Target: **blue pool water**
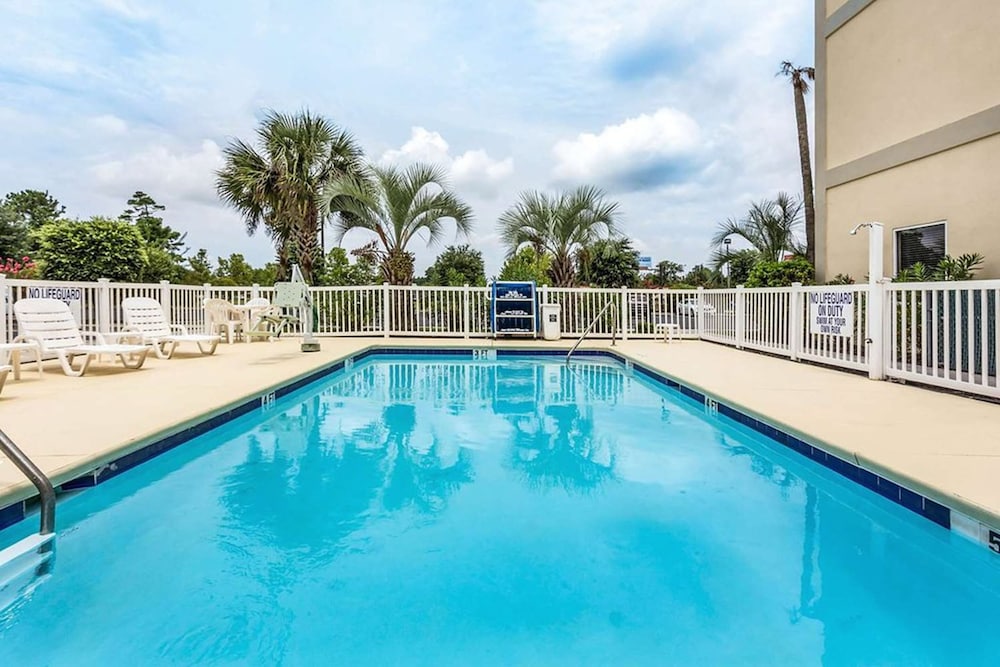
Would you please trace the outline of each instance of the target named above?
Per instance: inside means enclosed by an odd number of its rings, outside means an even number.
[[[370,359],[205,435],[110,481],[60,502],[57,556],[53,573],[0,614],[0,665],[997,665],[1000,630],[1000,558],[722,417],[707,416],[697,403],[610,363],[506,359],[483,363],[444,357],[384,357]],[[36,528],[26,522],[0,534],[2,546]]]

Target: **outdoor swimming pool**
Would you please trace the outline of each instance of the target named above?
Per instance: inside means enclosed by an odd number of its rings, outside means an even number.
[[[453,356],[372,356],[85,492],[60,500],[57,556],[53,572],[0,614],[0,664],[282,664],[286,665],[777,664],[995,664],[1000,626],[1000,559],[945,530],[686,397],[616,363],[582,358],[568,367],[559,359],[530,357],[478,362]],[[1,547],[38,528],[29,520],[0,533]]]

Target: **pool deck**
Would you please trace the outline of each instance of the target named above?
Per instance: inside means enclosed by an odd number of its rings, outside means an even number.
[[[1000,405],[912,386],[870,381],[859,375],[778,359],[699,341],[662,342],[645,340],[618,342],[616,352],[798,436],[994,527],[1000,527]],[[182,347],[173,360],[148,359],[143,370],[131,371],[104,363],[93,365],[84,378],[64,377],[55,361],[45,362],[44,379],[28,364],[20,381],[9,380],[0,398],[0,426],[59,485],[165,435],[369,347],[499,347],[568,348],[574,341],[495,341],[478,339],[324,338],[320,353],[299,353],[298,339],[221,346],[211,358],[191,353]],[[35,494],[32,486],[0,454],[0,508]],[[581,349],[610,347],[610,341],[586,342]]]

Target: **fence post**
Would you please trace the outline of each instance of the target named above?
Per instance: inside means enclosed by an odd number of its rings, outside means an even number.
[[[211,298],[211,289],[212,285],[207,282],[203,284],[203,305],[205,300]],[[212,334],[217,333],[209,330],[209,324],[207,316],[203,320],[204,333],[208,334]],[[201,311],[204,313],[204,306]]]
[[[98,306],[98,314],[97,331],[107,333],[111,331],[111,317],[110,280],[105,278],[100,278],[98,281],[98,292],[97,296]]]
[[[164,314],[166,321],[168,324],[172,322],[171,311],[171,286],[169,280],[160,280],[160,304]]]
[[[867,304],[867,340],[868,370],[869,378],[873,380],[882,380],[885,376],[886,343],[892,339],[891,335],[887,335],[886,328],[891,322],[891,317],[886,317],[886,311],[890,300],[886,298],[886,281],[881,279],[875,280],[870,279]]]
[[[255,299],[260,298],[260,285],[257,283],[253,283],[251,286],[251,299]]]
[[[630,324],[629,319],[629,309],[627,287],[623,285],[620,292],[621,304],[620,318],[621,328],[621,339],[624,341],[628,340],[628,333]]]
[[[869,378],[875,380],[884,380],[885,343],[892,338],[885,333],[885,325],[892,320],[885,317],[887,300],[885,297],[886,291],[884,276],[883,258],[884,230],[883,225],[877,222],[867,223],[869,230],[869,263],[868,328],[866,343],[868,346],[868,362]]]
[[[465,282],[463,292],[463,330],[464,338],[468,339],[470,330],[470,287],[468,283]]]
[[[390,286],[388,282],[384,282],[382,286],[382,311],[383,333],[383,338],[389,338],[390,332]]]
[[[737,285],[736,289],[734,302],[735,316],[735,340],[737,349],[743,349],[745,345],[746,307],[746,295],[744,285]]]
[[[10,297],[6,274],[0,273],[0,343],[5,343],[10,342],[10,333],[8,330],[8,320],[7,315],[10,302]]]
[[[791,288],[789,295],[789,304],[790,312],[788,320],[788,342],[790,359],[794,361],[798,361],[803,329],[802,282],[793,282]]]
[[[698,286],[696,294],[696,318],[697,336],[699,340],[703,340],[704,324],[704,287]]]

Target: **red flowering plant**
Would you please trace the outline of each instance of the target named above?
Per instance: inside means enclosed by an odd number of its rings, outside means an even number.
[[[37,277],[38,273],[38,266],[30,257],[25,256],[19,260],[9,257],[5,259],[0,258],[0,273],[2,273],[7,277],[12,278],[29,279]]]

